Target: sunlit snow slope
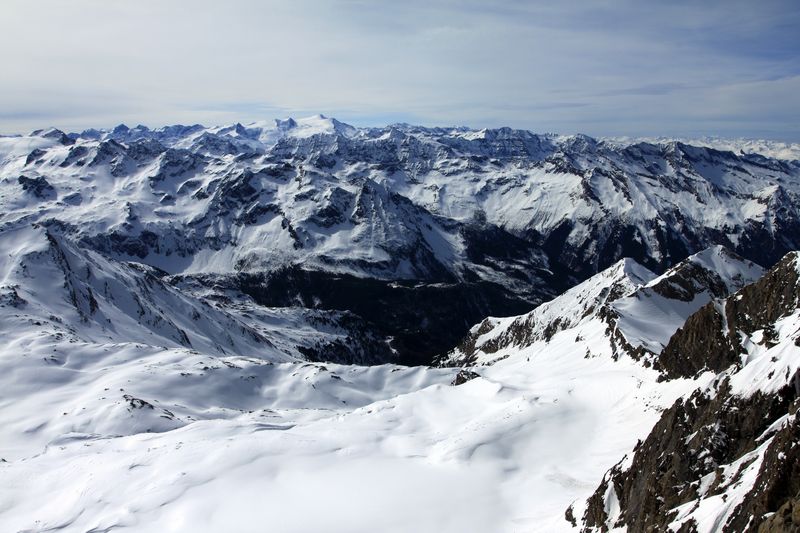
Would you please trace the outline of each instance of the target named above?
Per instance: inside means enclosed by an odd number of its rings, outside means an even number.
[[[646,293],[661,279],[628,259],[510,324],[536,317],[527,340],[492,356],[493,365],[475,367],[481,376],[452,387],[458,368],[361,367],[297,362],[271,363],[268,355],[248,356],[207,349],[204,354],[176,342],[165,348],[141,342],[110,342],[84,337],[103,333],[100,326],[76,316],[70,334],[29,323],[36,295],[20,287],[4,299],[4,347],[0,374],[4,485],[0,489],[0,522],[10,530],[62,530],[203,531],[304,531],[322,529],[329,531],[558,531],[572,528],[563,515],[568,507],[589,497],[607,470],[649,432],[663,410],[681,396],[712,381],[711,375],[662,381],[640,352],[624,350],[609,323],[624,323],[624,316],[606,314],[617,303]],[[717,290],[734,290],[759,274],[759,268],[716,247],[694,256],[682,265],[700,265],[707,276],[693,286],[697,298],[715,298],[702,280],[718,280]],[[29,262],[32,254],[52,254],[54,245],[40,230],[31,230],[30,247],[15,253]],[[49,293],[69,292],[56,272]],[[64,316],[70,312],[69,294],[61,294]],[[4,274],[14,280],[28,269],[19,267]],[[98,310],[109,308],[97,289]],[[71,263],[77,280],[85,266]],[[158,329],[160,343],[170,341]]]

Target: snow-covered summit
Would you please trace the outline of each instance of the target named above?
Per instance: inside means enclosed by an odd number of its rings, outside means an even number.
[[[281,122],[278,127],[289,135],[300,138],[306,138],[314,135],[325,134],[338,134],[347,136],[357,134],[357,129],[334,118],[330,118],[320,114],[311,117],[301,118],[296,120],[290,118]]]
[[[740,257],[721,246],[713,246],[687,258],[660,276],[650,280],[625,297],[619,299],[611,304],[615,318],[616,327],[630,348],[643,350],[650,362],[658,355],[678,328],[682,326],[688,317],[709,302],[724,298],[759,279],[765,271],[762,267]]]
[[[575,328],[592,321],[599,320],[607,306],[618,299],[629,294],[649,281],[656,278],[655,274],[629,258],[625,258],[548,302],[542,304],[529,313],[517,317],[497,318],[488,318],[473,327],[465,340],[446,357],[445,362],[459,365],[489,364],[525,347],[540,343],[548,343],[556,333]]]

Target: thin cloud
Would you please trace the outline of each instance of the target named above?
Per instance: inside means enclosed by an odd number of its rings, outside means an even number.
[[[800,140],[797,126],[798,98],[787,89],[800,71],[800,38],[795,30],[800,20],[800,6],[792,1],[649,2],[589,0],[573,3],[536,2],[420,1],[309,0],[302,2],[241,0],[223,3],[202,0],[115,2],[97,0],[43,1],[4,0],[0,9],[0,33],[15,52],[4,57],[4,83],[0,85],[2,132],[24,131],[50,124],[70,130],[127,122],[157,125],[179,122],[218,123],[257,120],[293,114],[320,112],[356,123],[403,116],[428,125],[508,126],[599,135],[684,135],[689,132],[733,136],[752,135],[752,131],[770,131],[777,139]]]

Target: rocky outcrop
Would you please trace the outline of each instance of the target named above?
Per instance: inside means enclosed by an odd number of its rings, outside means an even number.
[[[757,393],[748,399],[732,395],[728,382],[722,380],[713,391],[697,392],[685,400],[679,400],[663,414],[647,438],[634,448],[631,459],[612,468],[588,502],[583,521],[586,530],[607,531],[615,527],[624,527],[631,531],[666,531],[679,514],[677,508],[703,497],[725,494],[734,482],[723,467],[753,452],[763,440],[766,432],[777,420],[796,411],[798,394],[793,386],[788,386],[773,394]],[[774,512],[796,494],[795,486],[800,486],[800,451],[793,448],[798,425],[793,422],[773,437],[760,471],[756,486],[728,520],[725,531],[742,531],[758,524],[749,524],[749,517]],[[609,498],[616,499],[620,512],[613,516],[607,511]]]
[[[800,530],[800,493],[783,505],[771,516],[770,516],[759,525],[758,533],[793,533]]]
[[[798,253],[794,252],[787,255],[759,281],[745,287],[720,304],[710,303],[688,318],[684,326],[675,333],[659,357],[656,366],[668,378],[691,377],[703,370],[719,372],[730,366],[740,364],[739,355],[744,351],[740,334],[750,335],[763,329],[763,342],[769,344],[775,336],[774,325],[778,319],[791,313],[800,305],[800,288],[797,265]]]
[[[525,348],[537,342],[548,343],[556,334],[597,318],[603,323],[614,360],[627,355],[650,366],[678,327],[706,302],[715,301],[757,279],[764,273],[762,268],[720,246],[715,246],[689,257],[659,277],[632,260],[624,260],[523,316],[502,320],[490,318],[473,327],[465,338],[448,354],[439,360],[443,364],[470,366],[479,359],[512,347]],[[641,321],[644,312],[653,324],[642,338]]]
[[[480,377],[480,375],[475,372],[465,369],[461,369],[457,374],[450,384],[453,386],[458,386],[463,384],[467,382]]]
[[[56,194],[55,188],[42,176],[31,178],[21,175],[17,180],[25,192],[39,199],[43,199],[43,200],[55,198]]]
[[[585,531],[608,531],[616,527],[634,531],[713,531],[730,532],[797,531],[797,501],[800,490],[800,425],[796,416],[800,403],[800,373],[795,360],[800,342],[800,329],[794,317],[800,306],[800,287],[798,283],[798,254],[790,253],[760,279],[719,303],[710,303],[691,316],[682,329],[676,332],[656,363],[668,378],[692,376],[705,369],[720,372],[711,385],[675,402],[661,417],[644,441],[640,441],[629,455],[608,471],[599,487],[586,503],[581,522]]]

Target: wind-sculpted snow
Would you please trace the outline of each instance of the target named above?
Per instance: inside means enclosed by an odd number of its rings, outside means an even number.
[[[695,384],[689,380],[658,383],[658,373],[627,357],[614,361],[603,327],[580,329],[586,343],[575,347],[575,329],[555,334],[546,351],[536,345],[479,372],[480,376],[453,387],[456,369],[409,368],[392,365],[361,367],[314,363],[271,363],[256,357],[202,354],[185,348],[163,348],[134,343],[88,344],[44,336],[33,326],[2,331],[9,344],[1,353],[0,383],[4,391],[2,408],[3,484],[0,488],[0,522],[10,530],[128,530],[261,531],[267,522],[276,531],[464,531],[564,531],[563,510],[574,500],[587,497],[607,467],[645,435],[662,409]],[[594,349],[593,358],[583,357],[587,345]],[[41,506],[42,497],[57,504]]]

